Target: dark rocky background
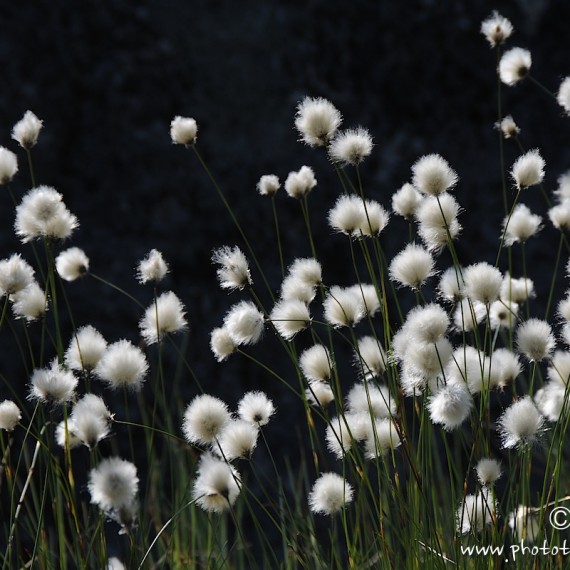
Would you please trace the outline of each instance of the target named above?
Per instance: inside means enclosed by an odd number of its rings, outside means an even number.
[[[183,348],[204,388],[234,404],[246,389],[264,388],[273,396],[283,416],[274,429],[275,439],[290,434],[296,405],[275,381],[239,357],[218,366],[208,349],[209,331],[220,324],[226,309],[241,296],[228,296],[216,287],[215,270],[208,262],[213,247],[241,242],[219,199],[191,151],[171,144],[168,127],[174,115],[193,116],[200,125],[198,145],[253,243],[275,291],[280,284],[270,202],[256,194],[255,185],[261,174],[274,173],[284,180],[288,172],[308,163],[315,169],[319,184],[308,200],[327,283],[351,284],[354,280],[344,239],[330,235],[324,217],[340,191],[339,184],[323,153],[300,145],[292,125],[296,104],[306,95],[327,97],[343,112],[346,126],[365,125],[372,133],[376,147],[361,169],[368,193],[389,208],[391,194],[410,178],[410,166],[422,153],[441,152],[461,176],[455,194],[464,210],[461,221],[465,229],[458,246],[462,262],[494,261],[502,216],[497,134],[492,127],[497,118],[495,55],[479,32],[480,22],[495,8],[511,19],[516,30],[508,45],[529,48],[533,56],[532,75],[555,92],[562,77],[570,73],[569,2],[562,1],[473,2],[469,0],[396,2],[361,0],[338,2],[320,0],[268,2],[180,1],[149,2],[40,0],[0,3],[0,145],[16,150],[9,131],[28,108],[42,118],[45,126],[33,156],[39,182],[57,187],[82,224],[70,243],[86,250],[94,271],[148,304],[152,293],[135,282],[134,267],[152,247],[161,250],[173,269],[167,283],[186,303],[192,330]],[[513,88],[503,87],[505,113],[512,113],[522,129],[521,139],[526,148],[540,147],[547,164],[546,188],[553,191],[558,176],[570,168],[569,120],[549,97],[528,81]],[[114,291],[88,278],[67,287],[77,324],[93,323],[111,341],[126,337],[138,342],[136,327],[141,311]],[[286,261],[310,252],[298,204],[283,193],[277,197]],[[529,266],[543,300],[547,292],[558,236],[547,224],[540,239],[528,246]],[[0,211],[0,257],[23,250],[12,233],[13,207],[5,194]],[[1,363],[6,380],[22,388],[28,380],[12,356],[14,348],[7,339]],[[404,246],[406,226],[395,219],[384,235],[389,256]],[[12,187],[19,196],[30,187],[23,153],[19,152],[21,170]],[[522,200],[544,215],[545,207],[538,191],[529,190]],[[257,354],[277,360],[278,345],[269,338]],[[506,164],[510,165],[520,153],[514,144],[506,142]],[[197,392],[190,378],[184,378],[183,398],[187,401]],[[2,385],[0,397],[10,392]]]

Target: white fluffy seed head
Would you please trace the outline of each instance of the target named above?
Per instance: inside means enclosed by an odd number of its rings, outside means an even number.
[[[567,400],[566,393],[566,387],[557,382],[548,382],[534,394],[534,398],[535,404],[540,412],[548,421],[557,422],[559,419]]]
[[[392,199],[392,208],[395,213],[407,220],[411,220],[414,216],[417,209],[423,198],[413,185],[409,183],[405,183],[402,187],[393,194]]]
[[[114,456],[101,461],[98,466],[90,471],[88,487],[91,497],[91,502],[95,504],[106,513],[110,511],[119,511],[124,508],[132,506],[137,494],[139,481],[136,466],[130,462]]]
[[[381,419],[375,418],[367,427],[367,433],[364,442],[365,458],[371,460],[376,459],[386,454],[400,446],[402,442],[393,420],[386,418]]]
[[[273,403],[264,392],[260,391],[246,392],[238,404],[238,414],[241,419],[250,423],[256,426],[263,426],[267,424],[272,416],[276,411]]]
[[[137,270],[137,278],[140,283],[143,284],[150,282],[158,283],[165,277],[169,270],[168,266],[163,257],[162,253],[156,249],[152,249],[139,263]]]
[[[490,378],[492,385],[502,389],[508,385],[514,383],[516,379],[522,371],[522,366],[518,357],[515,353],[505,348],[499,348],[494,351],[492,355],[492,363],[491,367]]]
[[[139,323],[139,329],[144,340],[147,345],[153,344],[161,341],[165,335],[172,334],[183,330],[187,327],[184,306],[179,298],[173,292],[169,291],[163,293],[147,308],[143,317]]]
[[[538,362],[549,358],[555,347],[555,340],[550,325],[545,321],[535,318],[531,318],[518,326],[516,340],[518,351],[524,355],[530,362]]]
[[[506,246],[511,246],[516,243],[524,243],[531,237],[537,234],[542,228],[542,219],[539,215],[533,214],[527,206],[523,204],[517,204],[512,212],[511,216],[506,216],[503,221],[502,227],[503,227],[504,242]]]
[[[223,327],[219,327],[212,330],[210,337],[210,348],[215,357],[218,362],[221,362],[225,360],[236,351],[236,344],[227,329]]]
[[[257,184],[256,188],[260,195],[270,197],[274,196],[280,187],[280,183],[279,178],[275,175],[271,174],[261,176]]]
[[[316,294],[315,287],[307,284],[308,283],[296,275],[290,274],[285,277],[281,285],[280,296],[281,300],[294,300],[301,301],[307,305],[312,302]]]
[[[461,382],[449,382],[437,391],[435,395],[429,397],[428,408],[432,422],[436,424],[440,424],[446,431],[451,431],[457,428],[468,418],[473,406],[472,397],[465,383]]]
[[[23,318],[29,322],[36,320],[44,315],[48,308],[48,300],[46,296],[46,292],[40,287],[38,283],[34,280],[25,288],[11,295],[12,305],[13,312],[16,318]]]
[[[570,171],[567,171],[558,177],[557,182],[558,182],[558,186],[554,193],[557,197],[559,201],[562,201],[570,198]]]
[[[347,165],[351,165],[355,166],[359,164],[367,157],[371,154],[373,146],[372,138],[368,130],[360,127],[355,129],[351,129],[338,133],[331,142],[328,148],[329,155],[332,161]]]
[[[376,288],[373,284],[359,283],[347,288],[347,290],[352,291],[362,301],[366,315],[370,316],[374,316],[377,312],[381,310],[381,306],[378,292]]]
[[[10,182],[18,171],[18,167],[17,158],[15,154],[9,150],[4,147],[0,147],[0,185]]]
[[[31,385],[30,390],[29,399],[36,399],[40,401],[58,404],[64,403],[73,399],[78,381],[72,372],[63,368],[55,359],[49,368],[35,369],[32,374],[30,381]]]
[[[517,158],[511,169],[510,174],[518,189],[524,189],[534,185],[540,184],[544,178],[544,172],[545,162],[537,149],[529,151]]]
[[[226,511],[234,505],[239,495],[241,482],[239,474],[236,470],[225,462],[209,454],[205,454],[201,456],[196,478],[194,482],[192,494],[195,501],[202,509],[208,512],[222,513]]]
[[[490,325],[492,330],[502,329],[512,329],[517,324],[518,304],[505,300],[500,299],[491,303],[489,310],[489,317]]]
[[[507,272],[504,277],[500,292],[500,298],[503,300],[519,304],[535,296],[534,283],[531,279],[523,277],[519,278],[514,278]]]
[[[430,344],[435,342],[443,337],[450,325],[450,321],[446,311],[439,305],[435,303],[431,303],[426,305],[414,307],[406,316],[405,326],[407,332],[415,342]]]
[[[313,169],[306,165],[301,167],[299,171],[293,171],[288,174],[284,186],[286,193],[293,198],[300,199],[309,194],[309,193],[317,184]]]
[[[342,117],[340,113],[331,102],[323,98],[316,98],[306,97],[298,104],[295,120],[295,126],[301,136],[301,140],[310,146],[326,146],[333,138],[342,121]]]
[[[43,123],[32,111],[28,110],[25,113],[22,119],[15,124],[12,131],[12,138],[18,142],[23,149],[30,149],[37,144],[40,131],[43,127]]]
[[[141,349],[131,343],[130,341],[123,339],[108,345],[103,355],[97,364],[94,369],[94,374],[101,380],[107,383],[111,389],[116,389],[122,387],[139,390],[145,380],[149,366],[146,357]]]
[[[55,260],[56,269],[61,278],[67,281],[73,281],[87,273],[89,269],[89,259],[83,250],[77,247],[73,247],[65,250],[58,254]]]
[[[359,236],[359,230],[364,224],[366,220],[363,217],[362,201],[359,197],[352,195],[343,195],[338,198],[333,207],[328,214],[328,221],[331,228],[336,231],[351,236]]]
[[[360,206],[362,210],[361,223],[358,229],[360,235],[368,237],[378,236],[385,228],[389,221],[389,214],[381,204],[373,200],[365,200]]]
[[[333,391],[328,383],[315,380],[311,380],[308,387],[305,392],[305,395],[308,401],[314,406],[325,407],[335,399]]]
[[[217,275],[221,288],[230,290],[241,289],[253,284],[247,259],[245,255],[238,246],[230,247],[226,245],[213,251],[212,258],[213,263],[219,265],[217,271]]]
[[[85,445],[92,450],[97,444],[97,443],[109,435],[110,431],[110,423],[113,417],[107,408],[103,400],[99,397],[93,394],[87,394],[75,404],[69,419],[69,431]]]
[[[475,467],[478,480],[480,484],[486,487],[492,486],[502,475],[502,471],[500,462],[492,458],[482,458]]]
[[[338,286],[331,286],[323,303],[325,320],[335,328],[345,327],[353,327],[364,318],[366,313],[362,295],[357,293],[349,288],[342,288]]]
[[[288,270],[290,276],[298,278],[309,286],[315,287],[322,282],[322,268],[320,263],[314,258],[296,258]]]
[[[457,268],[453,266],[445,270],[441,275],[438,285],[438,291],[441,297],[446,300],[454,303],[463,298],[463,294],[464,282],[462,273],[464,268]]]
[[[416,212],[416,217],[419,223],[418,233],[426,246],[430,251],[438,252],[448,244],[449,239],[453,240],[457,238],[462,228],[457,219],[460,210],[459,205],[453,196],[447,193],[436,196],[429,196],[422,201]]]
[[[503,448],[521,448],[529,445],[535,442],[544,429],[545,418],[540,413],[530,396],[527,396],[515,402],[508,408],[507,408],[498,421],[499,430]]]
[[[6,259],[0,260],[0,296],[7,295],[12,295],[21,291],[27,287],[33,282],[34,276],[34,270],[26,261],[21,258],[20,254],[14,254]]]
[[[357,413],[364,412],[370,414],[378,419],[389,418],[396,414],[396,406],[395,402],[386,386],[377,386],[368,382],[355,384],[347,394],[346,403],[348,412],[353,413]]]
[[[469,266],[463,271],[464,287],[464,294],[473,301],[477,301],[487,306],[498,299],[503,281],[503,277],[500,271],[495,267],[485,262],[480,262]]]
[[[212,446],[212,450],[226,461],[231,461],[235,459],[242,458],[249,459],[257,445],[257,441],[259,432],[258,427],[249,422],[241,419],[232,419],[223,427]]]
[[[461,331],[470,332],[477,328],[478,324],[482,322],[486,317],[486,309],[485,305],[477,301],[472,301],[467,298],[463,298],[458,304],[454,312],[453,319],[454,324],[457,331]]]
[[[407,348],[404,363],[411,373],[422,377],[426,380],[430,379],[434,379],[440,376],[451,358],[453,351],[450,341],[446,337],[439,338],[436,342],[427,344],[416,342],[412,336],[412,341]],[[412,395],[408,389],[407,394]]]
[[[559,87],[556,97],[559,104],[565,111],[566,113],[570,115],[570,76],[566,76],[562,81]]]
[[[231,307],[224,319],[224,328],[229,334],[235,345],[246,345],[258,343],[263,333],[264,327],[264,319],[263,315],[256,307],[253,302],[243,301]]]
[[[383,348],[380,344],[379,340],[372,336],[366,336],[358,339],[358,348],[355,355],[355,360],[360,373],[365,381],[381,376],[386,369],[387,357]]]
[[[444,158],[437,154],[430,154],[422,157],[416,161],[412,167],[412,182],[415,187],[424,194],[432,196],[437,196],[451,189],[457,182],[458,178],[456,173]]]
[[[570,352],[558,350],[553,355],[547,373],[549,380],[553,383],[558,383],[564,387],[569,384],[570,378]]]
[[[513,31],[513,27],[510,21],[506,18],[500,15],[497,11],[492,11],[494,12],[481,23],[481,32],[485,37],[491,46],[494,47],[503,43],[509,38]]]
[[[125,567],[123,563],[116,557],[110,557],[107,562],[106,570],[125,570]]]
[[[532,62],[531,54],[528,50],[518,47],[514,47],[509,50],[504,52],[500,60],[498,70],[499,76],[502,82],[511,87],[527,76],[530,70]]]
[[[535,511],[524,505],[519,505],[516,510],[508,514],[508,524],[517,540],[521,541],[521,544],[534,542],[538,536],[541,529],[539,514]]]
[[[78,329],[76,333],[70,342],[65,354],[65,363],[70,369],[79,371],[86,370],[93,370],[97,365],[103,356],[107,347],[107,343],[102,334],[89,324]]]
[[[203,394],[195,397],[186,408],[183,421],[182,428],[183,433],[188,442],[196,444],[212,444],[225,426],[231,419],[231,415],[225,402],[213,396],[207,394]]]
[[[520,129],[515,122],[511,115],[507,115],[502,119],[495,124],[495,128],[501,131],[502,134],[505,139],[516,138],[520,132]]]
[[[195,119],[180,116],[176,116],[171,122],[170,127],[170,133],[171,139],[174,144],[181,144],[187,146],[195,144],[197,138],[198,126]]]
[[[551,222],[555,228],[562,231],[566,231],[570,230],[570,199],[564,199],[558,204],[554,206],[548,210],[548,216]]]
[[[471,346],[466,345],[458,347],[454,350],[453,355],[445,371],[448,383],[467,385],[471,394],[480,393],[484,388],[488,389],[490,383],[489,379],[488,360],[484,353]]]
[[[471,532],[481,532],[485,526],[492,524],[495,516],[496,506],[494,499],[488,488],[484,488],[474,495],[467,495],[461,503],[456,514],[456,524],[457,530],[464,534]]]
[[[311,319],[307,305],[302,301],[295,299],[289,300],[281,300],[276,303],[269,317],[278,334],[286,340],[290,341],[294,338],[296,334],[305,329],[310,324]]]
[[[394,257],[389,267],[390,278],[403,286],[406,286],[416,290],[420,289],[427,279],[434,274],[434,260],[430,253],[424,248],[414,243],[410,243],[399,253]]]
[[[335,473],[323,473],[315,482],[309,495],[308,500],[311,511],[316,514],[333,515],[341,510],[353,500],[354,491],[348,482],[342,477]]]
[[[360,442],[365,440],[369,433],[369,427],[372,421],[371,414],[367,412],[347,413],[339,417],[335,417],[331,419],[325,433],[325,437],[327,442],[327,447],[338,459],[342,459],[346,453],[350,450],[354,442]]]
[[[315,381],[326,382],[330,379],[332,370],[332,363],[330,354],[328,350],[324,345],[317,344],[303,351],[299,359],[299,365],[303,374],[308,381]]]
[[[21,418],[21,412],[19,408],[13,401],[9,400],[5,400],[0,403],[0,428],[9,432],[14,430]]]

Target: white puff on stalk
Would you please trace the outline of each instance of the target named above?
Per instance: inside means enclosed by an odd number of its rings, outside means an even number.
[[[530,209],[525,204],[517,204],[510,215],[505,217],[502,224],[503,228],[504,244],[507,246],[511,246],[516,243],[524,243],[531,237],[537,234],[542,228],[542,220],[541,216],[532,213]]]
[[[258,342],[263,334],[264,326],[264,317],[252,301],[241,301],[230,308],[224,319],[224,328],[228,333],[235,345],[254,344]]]
[[[226,404],[219,398],[207,394],[203,394],[195,397],[187,407],[184,416],[182,427],[183,434],[189,443],[212,444],[225,426],[231,419],[231,415]]]
[[[342,117],[340,113],[331,102],[323,98],[317,98],[305,97],[298,105],[295,120],[295,126],[301,136],[301,140],[310,146],[326,146],[333,138],[342,121]]]
[[[462,228],[458,220],[460,209],[459,205],[453,196],[447,192],[436,196],[427,196],[420,204],[416,212],[416,218],[419,224],[418,232],[423,242],[429,250],[437,253],[443,249],[448,243],[450,239],[453,240],[457,238]]]
[[[513,47],[503,53],[499,63],[498,72],[501,81],[507,85],[512,86],[519,82],[527,76],[530,70],[532,63],[532,59],[530,51],[519,47]]]
[[[238,246],[231,247],[224,246],[215,250],[212,254],[212,262],[218,265],[217,275],[221,288],[230,290],[241,289],[253,284],[248,262],[246,256]]]
[[[507,408],[498,421],[499,430],[503,448],[524,448],[534,443],[544,430],[545,419],[538,409],[530,396],[526,396],[516,401]]]
[[[55,358],[49,367],[34,370],[30,380],[30,393],[27,399],[35,399],[44,402],[59,404],[67,402],[73,399],[78,382],[73,372],[66,369],[58,363]]]
[[[298,333],[306,328],[310,325],[311,319],[307,305],[304,302],[296,299],[278,301],[275,305],[269,317],[278,334],[286,340],[291,341]]]
[[[108,384],[110,388],[115,389],[123,387],[135,390],[140,390],[148,372],[149,366],[145,355],[141,349],[124,338],[107,346],[106,350],[98,362],[93,371],[98,378]]]
[[[13,401],[9,400],[5,400],[0,403],[0,428],[9,432],[14,430],[21,418],[21,412],[19,408]]]
[[[570,115],[570,76],[566,76],[562,81],[559,87],[558,91],[556,95],[557,101],[562,108]]]
[[[17,156],[12,152],[4,147],[0,147],[0,185],[10,182],[18,171],[18,167]]]
[[[89,269],[89,259],[83,250],[77,247],[71,247],[59,253],[55,260],[56,269],[61,278],[69,282],[73,281],[86,274]]]
[[[235,503],[239,495],[241,486],[241,479],[239,474],[236,469],[229,465],[224,461],[208,453],[201,456],[197,472],[192,491],[192,495],[197,504],[204,510],[208,512],[222,513],[230,509]]]
[[[14,125],[12,132],[12,138],[18,142],[22,148],[29,150],[30,149],[37,144],[39,134],[43,126],[43,121],[38,118],[32,111],[27,110],[21,120]]]
[[[286,178],[284,186],[286,193],[293,198],[300,199],[308,195],[311,190],[318,184],[313,170],[311,167],[304,165],[297,171],[291,171]]]
[[[481,32],[485,37],[491,46],[494,47],[503,43],[510,37],[513,31],[512,23],[506,18],[502,16],[495,10],[491,15],[482,22],[481,27]]]
[[[138,281],[142,284],[153,282],[157,283],[163,280],[169,270],[168,265],[164,259],[162,253],[156,249],[152,249],[147,255],[147,256],[140,261],[138,265],[136,274]]]
[[[338,133],[329,145],[328,152],[332,161],[347,165],[351,165],[355,166],[359,164],[367,157],[371,154],[373,146],[372,138],[368,130],[359,127],[355,129],[351,129]]]
[[[434,267],[435,263],[433,258],[429,252],[421,246],[414,243],[409,243],[405,248],[394,257],[389,267],[389,273],[391,280],[395,281],[401,285],[409,287],[414,290],[419,290],[427,280],[431,276],[435,273]]]
[[[437,154],[430,154],[421,157],[416,161],[412,167],[412,184],[423,194],[431,196],[437,196],[453,188],[458,181],[458,177],[456,173],[445,159]]]
[[[17,292],[12,294],[10,298],[13,302],[12,306],[13,312],[16,318],[23,318],[28,322],[34,321],[45,315],[48,308],[48,299],[46,293],[42,287],[34,280],[29,285]]]
[[[350,288],[343,288],[339,286],[331,286],[323,302],[324,314],[325,320],[335,328],[346,327],[353,327],[365,317],[366,313],[366,308],[361,294]]]
[[[103,356],[107,347],[107,343],[102,334],[91,325],[86,325],[78,329],[72,338],[65,353],[65,362],[68,367],[73,370],[80,371],[84,370],[89,371],[93,370],[97,365]]]
[[[342,477],[335,473],[324,473],[315,481],[308,498],[311,511],[316,514],[332,515],[340,511],[353,500],[354,492],[350,484]]]
[[[259,180],[256,186],[259,195],[273,197],[280,187],[280,183],[279,179],[276,175],[271,174],[267,175],[262,175]]]
[[[537,148],[529,151],[518,157],[511,167],[510,174],[518,189],[524,189],[541,183],[544,178],[545,172],[544,173],[545,162]]]
[[[195,145],[197,138],[198,126],[196,120],[193,118],[189,118],[180,116],[176,116],[171,122],[170,127],[170,133],[171,139],[174,144],[181,144],[186,146]]]
[[[464,534],[471,532],[481,532],[485,526],[493,523],[497,506],[492,494],[488,488],[484,488],[474,494],[466,495],[462,501],[456,513],[456,522],[457,530]]]
[[[299,360],[299,365],[303,374],[307,380],[312,381],[326,382],[330,379],[332,371],[332,365],[331,356],[328,350],[324,345],[317,344],[304,350],[301,354]]]
[[[34,279],[34,269],[22,258],[20,254],[14,254],[8,258],[0,260],[0,296],[7,295],[12,295],[21,291],[30,285]]]
[[[161,341],[165,335],[172,334],[183,330],[187,328],[187,323],[184,306],[180,299],[171,291],[167,291],[158,296],[155,300],[146,310],[144,315],[139,323],[139,329],[144,340],[147,345],[153,344]]]

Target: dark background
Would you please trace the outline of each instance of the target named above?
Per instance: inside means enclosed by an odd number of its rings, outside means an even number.
[[[164,287],[173,289],[187,306],[191,329],[184,351],[203,387],[234,405],[246,389],[265,389],[275,400],[284,421],[276,423],[275,439],[289,433],[294,416],[303,410],[272,378],[238,356],[218,365],[208,349],[210,329],[221,324],[225,311],[243,295],[222,293],[209,260],[212,248],[242,243],[215,192],[191,151],[171,144],[168,127],[174,115],[193,116],[199,123],[198,145],[252,242],[276,292],[280,281],[270,202],[256,193],[255,186],[261,174],[276,173],[283,182],[289,172],[307,163],[315,169],[318,185],[308,200],[326,283],[352,284],[354,280],[345,239],[332,235],[324,220],[341,189],[324,153],[299,144],[293,125],[296,104],[306,95],[327,97],[344,113],[344,127],[361,125],[369,129],[375,141],[374,154],[363,164],[362,173],[368,194],[389,208],[392,193],[410,178],[410,167],[421,154],[436,152],[445,156],[461,177],[455,195],[465,211],[461,217],[464,232],[458,246],[462,263],[495,259],[503,215],[497,141],[496,55],[479,32],[481,21],[495,9],[510,18],[516,30],[508,44],[532,50],[532,74],[553,92],[570,69],[569,39],[570,3],[563,1],[474,2],[470,0],[397,2],[308,0],[304,2],[163,1],[155,2],[38,0],[0,4],[0,144],[18,152],[21,171],[11,187],[19,197],[30,187],[24,154],[10,138],[11,126],[30,108],[45,124],[33,156],[38,182],[58,188],[82,225],[68,244],[82,247],[90,257],[92,271],[123,288],[147,305],[153,292],[135,282],[135,265],[152,247],[161,250],[173,270]],[[527,81],[513,88],[503,87],[505,115],[511,112],[522,130],[521,140],[527,149],[539,147],[547,163],[546,190],[553,191],[558,176],[570,168],[569,119],[541,89]],[[113,290],[88,278],[67,286],[77,325],[93,323],[110,342],[125,337],[137,342],[140,309]],[[528,265],[538,287],[537,315],[544,306],[558,238],[547,222],[541,238],[527,247]],[[282,192],[277,198],[286,262],[310,253],[299,205]],[[31,260],[30,251],[19,245],[12,231],[14,212],[7,194],[0,196],[0,256],[21,250]],[[4,377],[23,388],[27,381],[8,341],[1,357]],[[389,258],[404,246],[407,229],[401,220],[393,219],[383,238]],[[522,200],[544,216],[546,208],[538,190],[526,191]],[[269,335],[259,354],[278,362],[278,345]],[[519,153],[514,143],[506,141],[506,164],[510,166]],[[198,389],[187,377],[183,397],[188,402]],[[292,365],[282,362],[292,382],[296,382]],[[348,388],[355,380],[348,372],[344,378]],[[254,269],[254,281],[261,288],[261,278]],[[7,397],[10,391],[0,386],[0,396]]]

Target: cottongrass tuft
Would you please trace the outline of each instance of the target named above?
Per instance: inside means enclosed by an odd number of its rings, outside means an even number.
[[[241,289],[253,284],[247,259],[245,255],[238,246],[231,247],[224,246],[215,250],[212,255],[212,262],[220,266],[217,270],[218,279],[222,288],[230,290]]]
[[[423,197],[413,185],[409,183],[404,183],[401,188],[392,195],[392,208],[395,213],[407,220],[412,220],[420,203],[423,199]]]
[[[197,504],[204,510],[208,512],[222,513],[230,509],[235,503],[240,492],[241,482],[239,474],[236,470],[225,462],[207,453],[201,456],[196,478],[195,479],[192,491],[192,495]]]
[[[364,380],[369,380],[375,377],[380,377],[386,369],[387,357],[385,352],[378,339],[372,336],[366,336],[359,339],[357,344],[357,348],[355,356],[355,361],[360,373]]]
[[[218,362],[223,362],[232,354],[236,351],[237,347],[231,335],[227,329],[223,327],[219,327],[212,330],[210,337],[210,348],[215,357]]]
[[[187,326],[187,322],[185,316],[184,306],[179,298],[173,292],[169,291],[161,294],[146,310],[144,315],[139,324],[141,335],[147,345],[153,344],[161,341],[165,335],[172,334],[184,330]]]
[[[467,495],[461,502],[456,514],[457,528],[463,535],[469,532],[481,532],[485,526],[493,523],[495,518],[496,508],[496,504],[489,489],[485,488],[475,494]]]
[[[436,196],[429,196],[421,202],[416,212],[416,217],[419,224],[418,233],[429,251],[438,252],[446,246],[450,239],[453,240],[457,238],[462,228],[457,219],[460,211],[459,205],[453,196],[447,193]]]
[[[0,260],[0,296],[7,295],[12,295],[21,291],[27,287],[33,282],[34,276],[34,270],[26,261],[22,259],[20,254],[14,254],[6,259]]]
[[[457,428],[468,418],[473,406],[472,398],[466,384],[462,382],[454,383],[448,382],[448,384],[438,390],[434,395],[429,398],[428,408],[432,422],[436,424],[441,424],[446,431],[451,431]]]
[[[270,174],[261,176],[258,182],[256,187],[260,195],[272,197],[276,194],[280,187],[280,183],[279,178],[275,175]]]
[[[437,287],[439,294],[444,300],[455,303],[463,298],[464,281],[462,273],[464,268],[452,266],[445,270],[441,275]]]
[[[373,146],[372,138],[368,130],[359,127],[355,129],[349,129],[337,134],[330,144],[328,150],[329,155],[332,161],[348,165],[356,166],[371,154]]]
[[[458,180],[458,176],[445,159],[437,154],[430,154],[422,157],[416,161],[412,167],[412,183],[419,191],[426,195],[437,196],[454,187]]]
[[[188,405],[185,412],[182,427],[183,434],[189,443],[212,444],[225,426],[231,419],[231,415],[225,402],[213,396],[207,394],[203,394],[195,397]]]
[[[464,287],[464,294],[473,301],[477,301],[487,306],[498,299],[503,281],[503,277],[500,271],[495,267],[485,262],[479,262],[469,266],[463,271]]]
[[[333,402],[335,398],[334,393],[331,387],[327,382],[315,380],[309,380],[308,387],[305,392],[305,396],[310,404],[314,406],[326,407],[329,403]]]
[[[475,467],[477,478],[481,485],[488,487],[492,486],[502,475],[502,471],[500,462],[492,458],[481,458]]]
[[[519,47],[514,47],[503,53],[499,63],[498,72],[501,81],[507,85],[512,86],[526,77],[529,73],[531,67],[532,61],[531,53],[527,50]]]
[[[533,444],[544,430],[545,419],[539,411],[530,396],[527,396],[515,402],[508,408],[507,408],[498,421],[499,431],[501,438],[503,448],[523,448]]]
[[[21,418],[21,412],[19,408],[13,401],[9,400],[5,400],[0,403],[0,428],[9,432],[13,431],[18,424]]]
[[[181,144],[187,146],[195,144],[197,139],[198,126],[196,120],[192,118],[188,118],[180,116],[176,116],[171,122],[170,127],[170,133],[171,139],[174,144]]]
[[[0,147],[0,185],[10,182],[18,171],[18,167],[17,156],[12,152],[4,147]]]
[[[83,250],[77,247],[72,247],[59,253],[55,260],[56,269],[61,278],[69,282],[73,281],[86,274],[89,269],[89,259]]]
[[[354,492],[350,484],[342,477],[335,473],[323,473],[315,482],[308,497],[309,505],[312,512],[316,514],[333,515],[341,510],[353,500]]]
[[[110,432],[110,423],[113,417],[107,408],[103,400],[99,397],[93,394],[85,394],[74,406],[68,422],[68,428],[71,433],[90,449],[93,449],[97,443],[108,436]]]
[[[557,101],[562,108],[570,115],[570,76],[566,76],[562,81],[559,87],[558,91],[556,95]]]
[[[346,399],[346,408],[349,413],[355,413],[366,412],[373,415],[376,419],[383,419],[392,417],[396,412],[396,404],[389,390],[386,386],[377,386],[368,382],[355,384],[348,393]]]
[[[424,248],[414,243],[410,243],[399,253],[395,256],[390,264],[389,269],[390,278],[403,286],[407,286],[415,290],[419,290],[427,280],[430,277],[435,274],[434,267],[434,260],[430,253]]]
[[[523,277],[519,278],[514,278],[507,272],[504,277],[503,283],[501,287],[500,296],[502,300],[508,301],[519,304],[535,296],[534,283],[531,279]]]
[[[315,177],[313,169],[311,167],[304,165],[297,171],[291,171],[286,178],[284,186],[286,193],[293,198],[300,199],[308,195],[311,190],[317,185],[317,181]]]
[[[481,27],[481,32],[485,37],[491,46],[494,47],[503,43],[509,38],[513,31],[513,27],[510,21],[506,18],[500,15],[496,10],[491,15],[482,22]]]
[[[367,433],[364,441],[365,459],[373,460],[385,455],[398,448],[402,443],[400,435],[394,423],[391,419],[385,418],[381,419],[375,418],[367,427]]]
[[[516,539],[524,542],[531,543],[535,541],[539,534],[541,529],[539,513],[535,510],[523,505],[519,505],[515,511],[508,514],[508,524],[512,531]]]
[[[163,280],[169,270],[168,266],[163,257],[162,253],[156,249],[152,249],[139,263],[137,269],[137,278],[140,283],[143,284],[150,282],[158,283]]]
[[[555,347],[555,340],[550,325],[545,321],[535,318],[531,318],[518,326],[516,341],[518,350],[531,362],[539,362],[549,358]]]
[[[520,190],[539,184],[544,180],[544,172],[545,162],[537,149],[533,149],[518,157],[511,168],[510,174],[515,183],[516,187]]]
[[[322,281],[322,267],[319,261],[313,258],[296,258],[288,270],[290,275],[299,278],[309,286],[314,287],[318,286]]]
[[[146,357],[141,349],[134,345],[126,339],[122,339],[107,346],[106,350],[94,369],[94,374],[100,379],[108,384],[110,388],[115,389],[122,387],[129,388],[133,390],[139,390],[145,380],[149,367]]]
[[[224,326],[233,341],[236,345],[249,344],[254,344],[258,342],[263,334],[264,326],[264,316],[256,307],[253,302],[245,301],[241,301],[240,303],[233,305],[227,313],[224,319]]]
[[[65,353],[65,362],[68,367],[73,370],[80,371],[85,370],[89,371],[95,368],[103,356],[107,347],[107,343],[102,334],[91,325],[87,325],[78,329],[72,338]]]
[[[520,132],[520,129],[515,122],[511,115],[507,115],[495,124],[495,128],[501,131],[502,134],[505,139],[516,138]]]
[[[561,202],[548,210],[548,216],[551,222],[555,228],[562,231],[566,231],[570,230],[570,199],[566,199]]]
[[[256,447],[259,433],[258,427],[247,421],[240,419],[233,419],[226,423],[212,445],[212,450],[226,461],[231,461],[239,458],[250,459],[252,454]]]
[[[517,204],[512,212],[510,216],[506,216],[503,221],[503,230],[504,242],[506,246],[511,246],[516,243],[524,243],[531,237],[537,234],[542,228],[542,217],[532,213],[530,209],[525,204]]]
[[[35,399],[44,402],[62,404],[73,399],[78,382],[73,372],[65,369],[55,359],[49,367],[40,369],[35,369],[32,374],[30,381],[31,386],[28,399]]]
[[[372,317],[382,308],[377,289],[373,284],[363,283],[358,283],[347,288],[347,290],[352,292],[360,299],[362,299],[364,310],[366,315]]]
[[[450,325],[450,321],[447,313],[441,306],[436,303],[429,304],[415,307],[407,314],[404,326],[407,333],[414,341],[426,344],[431,344],[436,342],[442,338]]]
[[[332,371],[332,365],[330,353],[324,345],[318,344],[304,350],[299,357],[299,365],[303,374],[307,380],[325,382],[330,379]]]
[[[353,327],[365,317],[366,309],[361,295],[348,288],[342,288],[338,286],[331,286],[323,303],[325,320],[335,328],[348,327]]]
[[[11,295],[12,305],[13,312],[16,318],[23,318],[28,322],[34,321],[44,316],[48,308],[48,300],[46,296],[46,292],[40,287],[36,281],[32,281],[27,287]]]
[[[561,415],[562,411],[567,405],[566,387],[557,382],[547,382],[544,386],[537,391],[534,396],[534,402],[540,412],[548,421],[557,422]]]
[[[333,138],[342,121],[342,117],[340,113],[331,102],[323,98],[316,98],[306,97],[298,104],[295,120],[295,125],[301,136],[301,140],[310,146],[326,146]]]
[[[310,325],[311,319],[307,305],[303,301],[292,299],[290,300],[283,300],[276,303],[269,317],[278,334],[286,340],[291,341],[298,333],[306,328]]]
[[[564,387],[569,384],[570,376],[570,352],[558,350],[554,352],[550,364],[547,370],[547,375],[550,380],[558,383]]]
[[[32,111],[27,110],[22,119],[15,124],[12,131],[12,138],[18,142],[22,148],[29,150],[37,144],[39,134],[43,126],[43,121],[38,118]]]
[[[271,417],[276,411],[273,403],[263,391],[252,391],[246,393],[239,402],[237,411],[240,418],[256,426],[263,426],[268,424]]]

